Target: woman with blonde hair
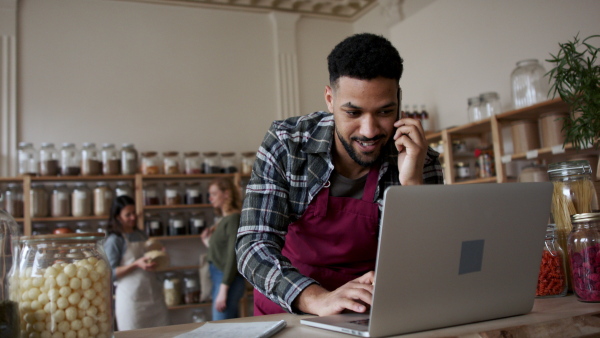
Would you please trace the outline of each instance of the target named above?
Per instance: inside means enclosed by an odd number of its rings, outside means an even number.
[[[202,233],[202,240],[208,249],[209,270],[212,282],[212,296],[213,300],[212,313],[212,320],[219,320],[239,317],[239,302],[244,293],[245,279],[238,273],[236,260],[235,245],[237,233],[240,221],[241,203],[240,192],[231,180],[226,178],[217,178],[209,184],[209,200],[215,210],[216,215],[223,216],[219,222]]]

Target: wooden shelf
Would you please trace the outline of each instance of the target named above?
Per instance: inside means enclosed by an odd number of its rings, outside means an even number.
[[[54,222],[77,221],[89,221],[104,220],[108,220],[109,216],[105,216],[93,216],[75,217],[71,216],[65,217],[41,217],[31,218],[32,223],[33,222]]]
[[[162,240],[172,240],[191,239],[199,239],[202,237],[199,235],[181,235],[177,236],[152,236],[148,237],[151,239]]]
[[[193,204],[189,205],[183,204],[179,204],[181,205],[153,205],[145,206],[142,208],[146,211],[147,210],[156,210],[175,209],[187,209],[208,208],[213,206],[210,204]]]
[[[167,174],[145,175],[141,175],[143,180],[176,180],[197,179],[211,179],[225,177],[230,177],[241,174],[237,173],[220,173],[218,174]]]
[[[31,176],[31,181],[63,181],[67,182],[72,181],[109,181],[130,180],[134,180],[136,175],[105,175],[83,176],[79,176]]]
[[[508,121],[508,122],[520,120],[536,120],[543,114],[551,112],[569,112],[569,106],[559,98],[554,99],[550,100],[530,106],[496,115],[496,119],[500,122]]]

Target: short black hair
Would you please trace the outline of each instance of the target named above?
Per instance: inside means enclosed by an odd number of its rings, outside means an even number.
[[[398,51],[391,43],[391,42],[382,36],[369,33],[361,33],[350,36],[335,46],[327,58],[328,62],[329,77],[331,86],[335,86],[339,78],[343,76],[364,80],[370,80],[378,77],[382,77],[392,79],[399,81],[403,71],[403,61]]]

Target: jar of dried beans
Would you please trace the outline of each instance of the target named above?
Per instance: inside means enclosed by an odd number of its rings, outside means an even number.
[[[83,144],[81,155],[81,174],[85,176],[99,175],[101,172],[101,162],[99,154],[97,149],[95,143],[88,142]]]
[[[184,154],[184,163],[185,173],[188,174],[201,174],[202,172],[202,164],[199,152],[187,152],[185,153]]]
[[[81,172],[81,155],[74,143],[63,143],[60,152],[60,159],[61,175],[66,176],[78,176]]]
[[[70,216],[70,192],[65,183],[56,183],[51,193],[50,203],[51,217],[63,217]]]
[[[573,284],[572,288],[579,301],[586,302],[600,302],[600,213],[585,213],[581,214],[576,214],[571,217],[573,228],[568,238],[568,250],[571,266],[572,282]]]
[[[42,143],[40,151],[39,172],[40,176],[54,176],[58,175],[59,171],[59,154],[53,143]]]
[[[112,143],[104,143],[101,151],[102,169],[102,175],[119,175],[121,172],[121,163],[120,154]]]
[[[541,265],[538,280],[536,292],[536,297],[541,298],[565,296],[568,290],[567,285],[566,257],[565,253],[556,240],[555,228],[555,224],[549,224],[546,231],[545,245],[543,249]]]
[[[121,152],[121,173],[124,175],[134,175],[137,171],[137,167],[138,165],[137,160],[138,154],[133,144],[126,143],[122,145]]]

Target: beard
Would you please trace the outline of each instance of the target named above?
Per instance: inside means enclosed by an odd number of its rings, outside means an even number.
[[[341,142],[344,148],[349,155],[356,163],[365,168],[370,167],[379,159],[381,151],[381,147],[380,147],[377,154],[375,151],[367,153],[362,153],[363,157],[372,154],[376,155],[370,158],[362,158],[356,150],[352,146],[339,132],[336,127],[335,131],[337,135]],[[351,137],[350,140],[353,141],[367,142],[374,141],[385,138],[385,135],[381,134],[372,138],[358,137]]]

